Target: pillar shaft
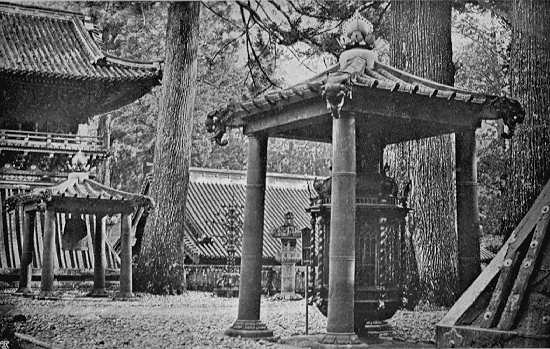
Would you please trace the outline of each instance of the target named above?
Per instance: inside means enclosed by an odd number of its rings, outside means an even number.
[[[23,238],[23,247],[20,266],[20,276],[18,293],[22,293],[24,294],[31,293],[32,269],[32,264],[34,237],[34,232],[35,212],[24,212],[22,205],[19,209],[19,214],[23,222],[22,236]]]
[[[458,245],[458,258],[459,290],[461,293],[466,290],[480,273],[480,243],[479,220],[477,181],[476,150],[475,129],[462,132],[456,134],[456,153],[457,223]]]
[[[101,215],[96,215],[95,220],[95,228],[93,244],[94,260],[94,283],[92,292],[90,296],[107,296],[105,289],[105,269],[106,265],[105,244],[105,233],[103,229],[103,220]]]
[[[327,333],[354,333],[354,281],[355,259],[355,205],[356,173],[355,120],[353,116],[343,116],[333,120],[333,133],[332,137],[333,151],[333,158],[331,204],[331,216],[330,229],[331,235],[329,257],[329,289]]]
[[[55,231],[56,215],[52,208],[47,208],[45,211],[44,236],[43,241],[43,257],[42,262],[41,285],[41,296],[50,296],[53,290],[54,276],[55,241]]]
[[[123,213],[121,216],[121,248],[120,257],[121,261],[120,274],[120,288],[118,296],[120,298],[129,298],[133,297],[132,288],[132,264],[131,241],[131,216],[127,213]]]
[[[259,321],[260,317],[261,275],[263,240],[264,211],[266,173],[266,164],[268,137],[255,135],[249,137],[248,152],[246,199],[245,204],[240,278],[238,312],[238,317],[234,324],[226,331],[226,335],[255,337],[272,336],[272,331],[267,330],[266,326]]]

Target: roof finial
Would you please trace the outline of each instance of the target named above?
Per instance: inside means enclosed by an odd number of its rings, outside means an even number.
[[[356,10],[353,16],[344,23],[343,30],[344,34],[342,39],[342,43],[345,49],[360,47],[361,48],[372,49],[374,46],[374,42],[373,27],[372,23],[362,16],[358,10]]]

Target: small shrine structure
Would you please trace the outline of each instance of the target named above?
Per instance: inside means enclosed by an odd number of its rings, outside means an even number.
[[[162,80],[161,62],[140,62],[114,57],[104,50],[100,31],[88,17],[75,12],[11,3],[0,3],[0,234],[0,274],[9,275],[17,272],[23,247],[23,213],[17,210],[9,212],[4,208],[7,198],[13,195],[29,192],[38,187],[53,186],[66,180],[72,170],[71,161],[76,154],[85,157],[86,170],[92,178],[108,182],[109,176],[101,165],[110,153],[110,117],[104,114],[132,102],[147,93]],[[61,245],[57,244],[56,262],[61,273],[81,273],[92,268],[93,254],[91,247],[83,251],[61,251]],[[107,242],[107,265],[110,270],[118,269],[121,261]],[[42,253],[42,220],[37,218],[34,243],[38,254]],[[63,215],[57,215],[55,226],[59,235]],[[40,260],[33,260],[33,267],[41,268]],[[91,117],[99,114],[94,123],[87,125]]]
[[[346,49],[340,55],[338,64],[304,82],[289,88],[272,92],[245,102],[233,102],[209,114],[205,126],[219,145],[225,144],[224,135],[228,128],[241,128],[248,139],[247,183],[241,267],[241,279],[237,319],[226,332],[227,335],[249,337],[272,336],[273,332],[260,320],[260,279],[263,236],[266,169],[268,138],[273,137],[330,142],[333,148],[330,199],[330,235],[339,237],[330,239],[328,287],[328,317],[326,333],[320,340],[320,347],[359,347],[363,345],[354,333],[354,314],[356,278],[356,231],[363,229],[356,224],[361,218],[356,215],[356,205],[369,201],[361,196],[361,178],[382,176],[383,150],[387,144],[451,133],[456,135],[457,222],[460,289],[466,289],[480,272],[480,265],[475,130],[480,127],[481,121],[502,119],[510,131],[523,119],[524,112],[519,103],[508,98],[482,94],[433,82],[410,74],[380,62],[373,47],[372,25],[357,15],[346,26]]]
[[[302,233],[296,226],[294,223],[294,215],[291,211],[284,214],[284,223],[273,231],[272,236],[281,240],[280,258],[281,268],[281,292],[277,297],[287,300],[298,300],[303,298],[296,294],[295,289],[296,271],[295,264],[301,260],[301,252],[296,242],[301,238]]]
[[[9,207],[13,210],[17,208],[23,213],[23,246],[18,293],[27,294],[33,294],[30,285],[32,274],[31,268],[33,256],[34,223],[37,218],[37,211],[44,211],[44,231],[42,257],[41,291],[39,297],[44,298],[51,297],[53,293],[54,274],[56,246],[56,222],[58,213],[70,214],[71,217],[61,221],[60,229],[64,231],[62,240],[64,244],[74,245],[87,238],[87,224],[94,225],[93,231],[94,283],[90,296],[95,297],[103,297],[107,296],[105,289],[105,233],[103,216],[121,214],[120,289],[118,298],[133,298],[132,288],[131,214],[141,208],[147,210],[153,206],[152,199],[146,196],[128,193],[108,187],[88,178],[88,174],[84,172],[69,174],[67,180],[54,186],[43,188],[37,188],[28,193],[21,194],[8,198],[7,202]]]

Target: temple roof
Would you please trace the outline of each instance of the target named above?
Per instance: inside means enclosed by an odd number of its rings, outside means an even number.
[[[5,122],[27,122],[37,126],[40,130],[58,132],[75,132],[78,124],[87,122],[88,117],[110,111],[132,102],[147,93],[155,86],[160,84],[162,76],[161,62],[140,62],[111,56],[102,49],[101,35],[88,17],[74,12],[8,3],[0,3],[0,93],[3,97],[0,101],[0,119]]]
[[[375,128],[377,132],[396,133],[383,135],[389,143],[453,132],[459,129],[474,127],[483,119],[504,119],[504,121],[520,121],[525,113],[517,101],[503,97],[478,93],[434,82],[408,73],[378,61],[375,51],[356,48],[343,52],[339,63],[313,77],[291,87],[274,91],[248,101],[240,102],[230,102],[225,106],[210,113],[207,119],[207,128],[220,141],[224,127],[243,127],[245,133],[264,132],[276,137],[292,138],[331,142],[331,132],[330,111],[325,104],[325,98],[331,88],[340,88],[345,95],[342,112],[351,112],[364,120],[370,117],[374,122],[370,126]],[[394,131],[404,131],[399,134]]]
[[[243,219],[243,209],[245,201],[246,184],[244,172],[202,169],[191,169],[186,209],[186,218],[184,243],[189,254],[206,258],[226,258],[227,254],[224,245],[224,227],[220,224],[224,217],[217,217],[223,205],[236,204]],[[305,176],[274,174],[268,173],[265,198],[265,215],[263,245],[263,258],[277,258],[281,245],[280,240],[272,236],[273,230],[284,223],[284,214],[291,211],[294,215],[294,223],[298,229],[310,226],[310,219],[305,209],[309,206],[309,197],[307,187],[307,180],[312,178]],[[242,245],[238,244],[236,256],[240,258]]]
[[[99,38],[99,34],[88,17],[74,12],[0,3],[0,26],[2,35],[0,35],[0,72],[4,73],[26,75],[35,75],[50,79],[105,80],[103,81],[153,79],[160,80],[160,62],[139,62],[113,57],[103,52],[94,38]]]

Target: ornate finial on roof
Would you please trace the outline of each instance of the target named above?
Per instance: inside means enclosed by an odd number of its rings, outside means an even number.
[[[345,49],[355,48],[358,47],[362,48],[371,49],[374,47],[374,40],[373,27],[372,23],[362,16],[357,10],[351,18],[344,23],[343,28],[344,34],[342,40],[342,44]]]

